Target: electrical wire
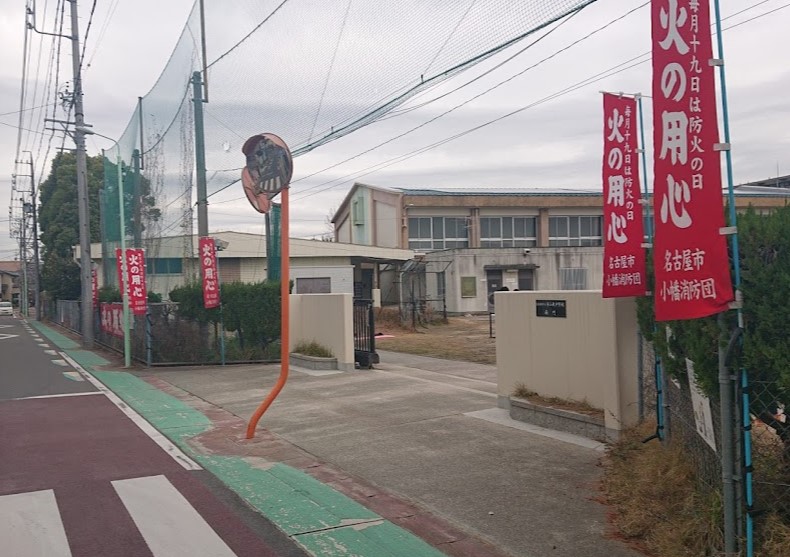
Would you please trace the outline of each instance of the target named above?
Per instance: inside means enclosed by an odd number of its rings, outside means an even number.
[[[93,0],[93,3],[91,8],[87,25],[86,30],[84,35],[83,44],[80,57],[79,66],[80,70],[82,70],[86,52],[88,39],[90,32],[97,3],[97,0]]]
[[[224,58],[237,48],[243,43],[273,17],[289,0],[283,0],[280,4],[241,39],[207,66],[206,69],[208,69]]]
[[[348,0],[341,25],[330,62],[326,75],[319,100],[318,106],[315,112],[315,116],[308,138],[308,144],[312,139],[313,134],[318,121],[334,66],[339,48],[344,34],[350,9],[351,8],[352,0]]]
[[[318,171],[293,181],[292,183],[296,183],[341,165],[373,151],[428,125],[506,84],[527,72],[534,69],[564,52],[570,49],[622,20],[650,3],[649,0],[623,14],[577,40],[535,63],[462,102],[432,118],[368,149]],[[532,46],[560,27],[559,25],[528,46]],[[569,17],[560,24],[570,21]],[[523,48],[518,54],[524,51]]]
[[[466,135],[509,117],[520,113],[526,110],[555,99],[575,91],[580,88],[617,74],[649,61],[650,60],[644,60],[613,72],[612,71],[620,66],[624,65],[643,57],[651,55],[649,51],[642,54],[611,68],[593,76],[535,102],[508,113],[504,115],[439,141],[421,148],[387,160],[382,163],[368,167],[362,170],[363,173],[356,176],[358,178],[369,174],[420,154]],[[348,181],[344,179],[358,173],[350,173],[345,176],[319,184],[301,192],[294,200],[305,199],[313,194],[301,195],[305,192],[318,189],[325,185],[330,184],[339,180],[344,180],[339,184],[326,188],[315,193],[320,193],[338,186]],[[745,21],[734,24],[724,29],[725,31],[755,20],[790,6],[790,2],[773,10],[758,15]],[[765,3],[768,0],[764,0],[748,8],[732,14],[724,19],[729,19],[746,11]],[[633,9],[630,13],[644,6],[650,2],[647,2]],[[376,167],[380,167],[370,172],[365,172]],[[348,158],[349,161],[357,157],[356,156]]]

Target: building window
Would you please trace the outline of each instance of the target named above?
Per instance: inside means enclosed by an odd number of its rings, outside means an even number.
[[[587,268],[560,268],[560,290],[586,290]]]
[[[518,269],[518,290],[534,290],[534,273],[533,269]]]
[[[354,200],[352,204],[352,225],[364,225],[364,205],[358,200]]]
[[[408,249],[421,250],[433,250],[457,248],[464,248],[469,246],[468,233],[468,217],[409,217],[408,222],[409,242]]]
[[[331,293],[331,277],[301,277],[296,279],[296,294],[302,294]]]
[[[150,275],[182,274],[183,270],[182,262],[183,264],[182,258],[149,258],[147,261],[147,265],[146,272]]]
[[[461,277],[461,298],[473,298],[477,296],[476,289],[477,279],[473,275],[468,277]]]
[[[602,246],[602,216],[551,216],[549,219],[549,246],[555,247],[566,246],[575,246],[579,247]]]
[[[480,238],[480,247],[528,247],[537,246],[537,217],[480,217],[480,224],[481,233]]]

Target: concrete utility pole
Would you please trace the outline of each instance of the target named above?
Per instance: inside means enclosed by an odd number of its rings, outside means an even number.
[[[26,231],[27,225],[24,198],[19,199],[22,208],[21,217],[20,240],[20,263],[22,274],[22,289],[20,295],[19,306],[20,314],[27,318],[28,294],[27,269],[27,248]]]
[[[40,294],[40,283],[41,275],[40,270],[39,245],[39,236],[37,216],[37,195],[35,177],[35,169],[32,152],[28,151],[23,151],[29,153],[29,161],[16,161],[19,163],[24,163],[29,164],[30,168],[31,190],[31,203],[27,203],[23,201],[23,215],[30,209],[32,220],[32,227],[33,231],[32,235],[35,279],[34,284],[34,294],[35,316],[36,320],[41,321]]]
[[[81,307],[81,324],[82,340],[84,348],[92,348],[94,340],[93,319],[92,272],[92,262],[90,250],[90,233],[89,200],[87,177],[87,164],[85,144],[85,127],[80,64],[81,60],[79,38],[77,0],[68,0],[71,4],[72,51],[74,84],[73,101],[75,120],[75,126],[73,134],[76,148],[76,160],[80,253]]]

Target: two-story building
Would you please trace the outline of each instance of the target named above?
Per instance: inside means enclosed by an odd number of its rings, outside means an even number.
[[[20,287],[19,289],[19,279],[21,267],[19,261],[2,261],[0,264],[0,301],[8,301],[13,302],[15,306],[19,303]]]
[[[446,188],[418,189],[383,187],[356,182],[333,217],[336,242],[413,250],[419,255],[413,262],[383,270],[379,279],[383,301],[457,313],[476,313],[490,311],[491,292],[504,287],[513,290],[569,290],[600,289],[603,277],[603,197],[601,191],[562,189],[460,189]],[[790,189],[745,185],[736,188],[736,206],[740,209],[752,205],[764,211],[790,202]]]

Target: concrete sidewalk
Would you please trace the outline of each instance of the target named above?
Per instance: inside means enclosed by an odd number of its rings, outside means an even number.
[[[342,472],[347,490],[353,496],[355,482],[361,490],[383,491],[403,503],[405,516],[393,522],[416,533],[448,555],[491,555],[491,550],[479,545],[470,552],[462,551],[477,538],[489,542],[499,554],[523,557],[557,556],[628,557],[639,555],[620,542],[607,538],[606,508],[596,501],[602,445],[590,440],[513,421],[496,404],[495,367],[381,351],[382,362],[374,370],[318,375],[294,367],[285,389],[260,422],[259,430],[276,436],[301,451],[312,461],[329,465]],[[142,378],[156,378],[246,420],[271,388],[279,372],[279,366],[250,365],[229,367],[162,368],[138,373]]]
[[[245,422],[272,387],[279,373],[279,365],[160,368],[127,373],[98,355],[83,351],[52,328],[37,327],[167,436],[311,554],[316,556],[409,557],[540,557],[545,556],[636,557],[640,555],[607,535],[606,508],[596,502],[602,447],[594,441],[513,421],[496,404],[495,367],[385,352],[377,369],[342,373],[312,372],[293,368],[286,388],[261,420],[255,440],[244,439]]]

